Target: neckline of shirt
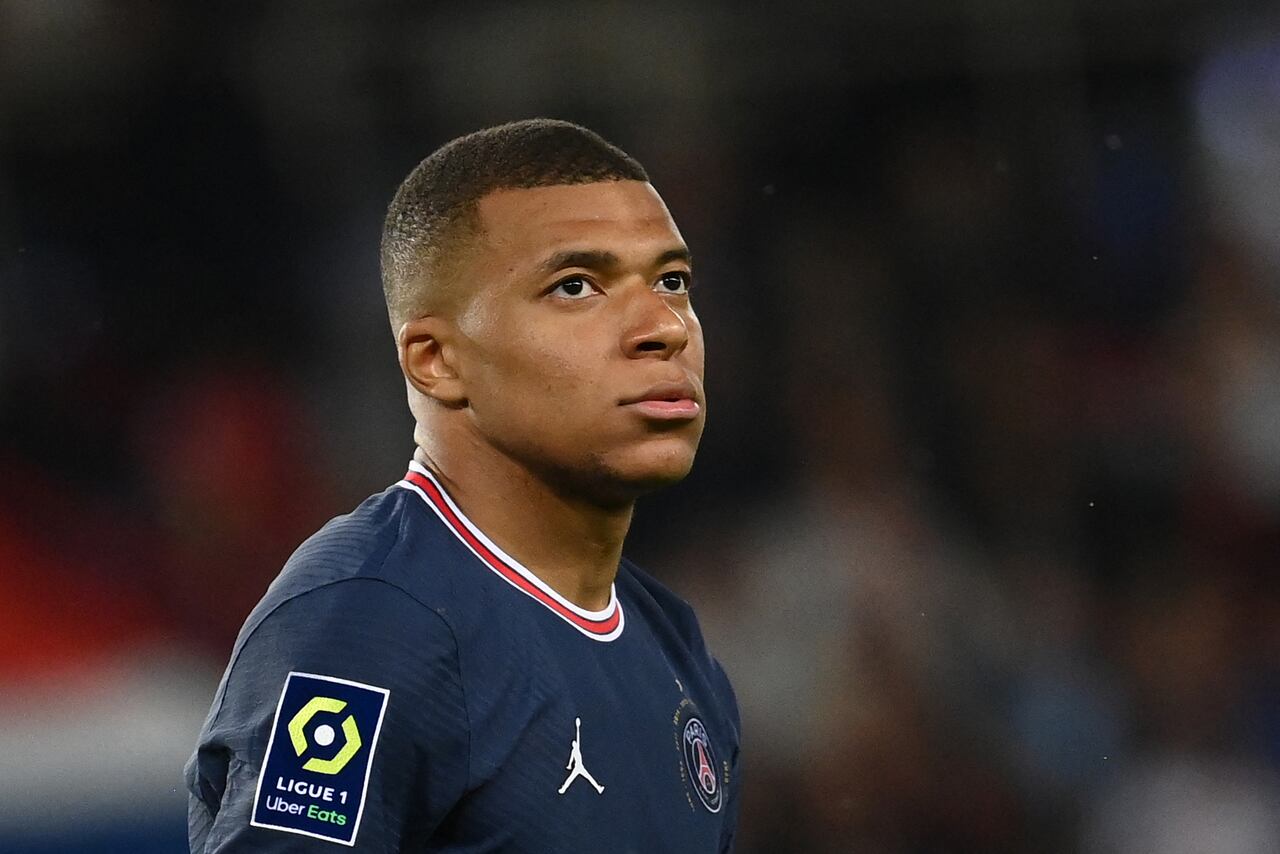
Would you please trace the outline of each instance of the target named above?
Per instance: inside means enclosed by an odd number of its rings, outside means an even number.
[[[405,476],[396,485],[416,493],[474,556],[490,570],[521,592],[534,599],[571,625],[581,633],[594,640],[608,642],[620,636],[624,627],[624,616],[616,591],[616,583],[610,585],[610,600],[603,610],[593,611],[582,608],[556,592],[532,571],[510,556],[485,535],[457,506],[434,473],[413,459]]]

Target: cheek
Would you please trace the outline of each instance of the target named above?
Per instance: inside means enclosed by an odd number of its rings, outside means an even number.
[[[587,361],[574,348],[574,341],[568,338],[562,339],[540,337],[523,341],[508,355],[507,362],[512,370],[512,374],[519,377],[524,385],[536,387],[544,393],[564,394],[572,391],[575,386],[588,380]]]
[[[567,334],[562,336],[526,335],[509,338],[493,349],[480,390],[481,397],[497,395],[504,399],[492,401],[505,410],[517,409],[529,414],[551,410],[560,417],[578,414],[570,407],[581,406],[573,402],[589,399],[597,385],[602,356],[585,345],[580,337]]]

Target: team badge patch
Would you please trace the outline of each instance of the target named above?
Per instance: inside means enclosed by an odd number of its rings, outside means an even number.
[[[359,828],[372,761],[390,691],[378,687],[322,675],[289,672],[282,690],[256,791],[251,822],[252,826],[291,832],[353,846]]]
[[[682,740],[685,765],[693,788],[706,808],[714,813],[719,811],[722,801],[722,788],[719,783],[717,766],[713,748],[704,726],[699,718],[691,717],[685,724]]]
[[[697,716],[691,703],[686,699],[677,710],[675,718],[679,744],[683,758],[683,771],[687,783],[707,810],[713,813],[720,812],[728,771],[725,766],[723,778],[710,737],[702,720]]]

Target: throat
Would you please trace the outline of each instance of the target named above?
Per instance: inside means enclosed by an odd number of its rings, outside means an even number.
[[[565,599],[582,609],[594,612],[604,611],[609,605],[612,597],[612,590],[619,562],[615,561],[608,569],[601,567],[578,568],[566,566],[562,567],[529,568],[543,581]]]
[[[426,458],[420,449],[414,460],[425,468],[471,524],[522,567],[570,603],[586,611],[597,612],[608,609],[625,539],[633,514],[634,504],[606,508],[565,495],[523,469],[505,470],[490,467],[482,472],[464,465],[457,472]]]

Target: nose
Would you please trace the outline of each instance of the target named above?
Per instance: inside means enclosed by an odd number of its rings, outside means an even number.
[[[647,288],[634,296],[627,307],[627,313],[622,344],[623,352],[630,358],[653,358],[668,359],[683,351],[689,342],[689,329],[686,319],[657,292]]]

